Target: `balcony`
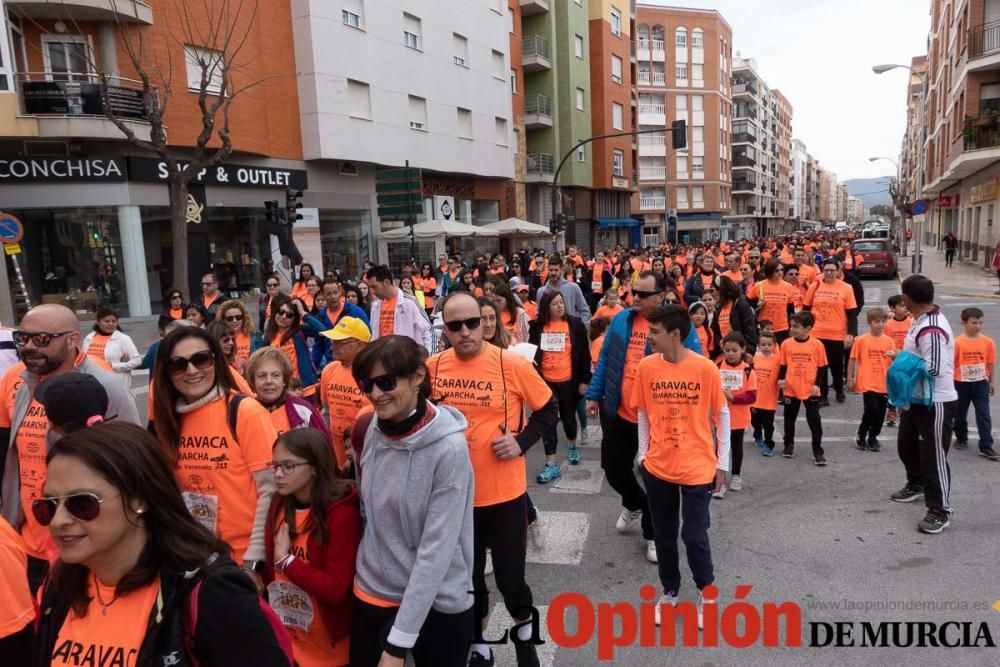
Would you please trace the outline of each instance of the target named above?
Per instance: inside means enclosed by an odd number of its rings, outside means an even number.
[[[526,157],[526,182],[540,182],[551,181],[554,174],[554,162],[552,154],[542,153],[529,153]]]
[[[752,134],[748,132],[734,132],[731,136],[732,144],[752,144],[756,143],[756,137]]]
[[[665,73],[661,72],[639,71],[637,75],[637,83],[641,86],[652,86],[663,87],[666,85],[665,78]]]
[[[528,16],[543,13],[549,11],[549,4],[548,0],[520,0],[521,16]]]
[[[976,26],[969,29],[968,34],[968,72],[1000,69],[1000,22],[992,22],[987,24]]]
[[[648,135],[638,135],[639,156],[644,157],[666,157],[666,146],[665,135],[660,135],[650,134]]]
[[[757,119],[757,114],[755,109],[749,105],[745,104],[738,104],[733,106],[733,120],[735,121],[739,119]]]
[[[525,73],[532,73],[550,70],[551,66],[549,43],[546,39],[538,35],[531,35],[524,38],[522,46],[522,66]]]
[[[525,100],[525,125],[527,129],[538,129],[549,128],[553,126],[553,120],[551,106],[551,100],[546,96],[538,94],[528,96]]]
[[[746,155],[734,155],[732,159],[732,163],[734,167],[753,167],[756,165],[756,161],[753,157]]]
[[[102,85],[96,75],[83,73],[66,73],[56,74],[41,72],[37,73],[17,73],[15,76],[21,115],[37,119],[39,137],[63,138],[70,137],[124,140],[124,134],[107,116],[111,113],[130,127],[139,139],[149,140],[150,126],[147,120],[147,109],[158,102],[158,92],[155,88],[150,92],[151,99],[145,99],[141,82],[117,77],[109,77],[105,92],[102,96]]]
[[[139,23],[149,25],[153,23],[153,14],[151,6],[140,0],[60,0],[56,2],[49,0],[8,0],[6,4],[13,14],[36,20],[51,20],[60,19],[65,22],[74,21],[97,21],[121,23]]]
[[[733,180],[732,185],[732,193],[734,194],[741,193],[752,194],[756,186],[753,182],[745,180]]]
[[[733,83],[731,96],[734,100],[738,97],[757,97],[757,89],[753,84],[747,81],[737,81]]]
[[[661,104],[639,104],[639,125],[654,125],[665,126],[666,122],[665,105]]]
[[[665,173],[666,171],[664,166],[640,166],[640,180],[655,181],[661,181],[665,180]]]
[[[637,58],[640,60],[651,60],[659,62],[665,61],[665,44],[664,40],[648,39],[641,38],[637,40]]]
[[[666,206],[666,198],[663,196],[640,196],[640,210],[663,210]]]

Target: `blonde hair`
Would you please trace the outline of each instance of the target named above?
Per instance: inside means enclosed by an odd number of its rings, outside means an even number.
[[[268,361],[273,361],[277,363],[281,369],[286,390],[290,388],[292,373],[292,365],[286,354],[280,348],[268,346],[259,349],[251,355],[244,369],[244,376],[251,388],[256,391],[254,376],[257,368],[262,364]]]
[[[252,336],[255,331],[255,327],[253,322],[253,318],[246,306],[243,302],[237,299],[231,299],[222,303],[217,311],[215,321],[225,322],[224,315],[227,310],[234,309],[239,309],[243,316],[241,331],[248,336]]]

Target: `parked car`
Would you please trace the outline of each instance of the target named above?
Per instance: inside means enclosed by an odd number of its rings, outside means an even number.
[[[896,257],[889,239],[869,239],[855,240],[851,246],[855,256],[861,255],[863,260],[858,268],[858,274],[862,276],[877,275],[890,278],[897,276],[897,266]]]

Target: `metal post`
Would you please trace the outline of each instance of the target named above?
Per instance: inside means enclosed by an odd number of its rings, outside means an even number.
[[[415,222],[414,218],[412,201],[407,201],[408,214],[409,234],[411,258],[410,259],[411,264],[416,263],[416,247],[414,229]],[[407,179],[407,195],[409,198],[411,185],[410,178],[410,165],[409,160],[405,160],[405,164]]]

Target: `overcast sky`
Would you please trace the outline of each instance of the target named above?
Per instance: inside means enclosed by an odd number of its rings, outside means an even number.
[[[779,88],[793,106],[793,136],[805,142],[808,151],[841,179],[884,176],[895,172],[893,165],[885,161],[869,162],[869,156],[886,156],[898,160],[905,124],[905,106],[908,71],[897,69],[878,76],[871,71],[873,65],[882,63],[909,64],[912,57],[926,53],[926,42],[930,23],[929,0],[679,0],[640,0],[641,4],[716,9],[733,28],[734,52],[756,60],[758,73],[772,89]]]

